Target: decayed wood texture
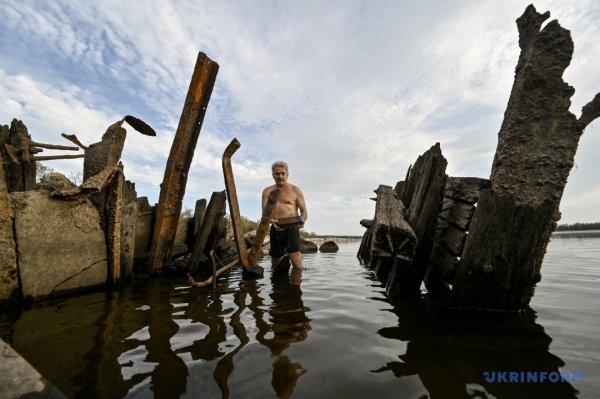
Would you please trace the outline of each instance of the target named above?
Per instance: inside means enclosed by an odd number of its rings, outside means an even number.
[[[280,189],[271,191],[270,193],[258,227],[257,228],[252,247],[249,256],[249,262],[251,266],[256,266],[258,255],[261,250],[265,238],[269,229],[275,205],[280,195]]]
[[[247,269],[250,268],[247,249],[241,228],[241,223],[239,206],[231,162],[231,158],[233,155],[241,145],[238,140],[234,138],[225,150],[222,159],[222,164],[230,212],[236,246],[239,260],[243,267]]]
[[[443,195],[446,184],[447,176],[445,172],[448,161],[443,157],[439,143],[437,143],[418,158],[414,165],[409,169],[405,182],[396,186],[401,192],[397,193],[406,207],[406,219],[414,231],[417,241],[415,254],[410,264],[402,268],[399,276],[400,282],[397,293],[402,296],[418,296],[420,292],[420,286],[424,277],[434,240],[437,216],[441,209]]]
[[[434,242],[429,260],[429,263],[424,280],[428,292],[440,298],[447,299],[450,294],[456,264],[463,251],[464,244],[480,193],[483,188],[489,188],[489,180],[471,177],[448,177],[445,189],[441,212],[438,215]]]
[[[0,304],[6,301],[18,299],[18,285],[17,256],[15,239],[14,234],[14,211],[5,182],[2,166],[2,154],[0,154]]]
[[[361,225],[366,228],[366,230],[362,238],[360,246],[357,255],[363,262],[368,263],[370,259],[370,254],[372,231],[371,227],[373,224],[373,219],[364,219],[360,221]]]
[[[122,231],[123,227],[122,223],[123,189],[124,179],[122,166],[119,165],[110,182],[107,188],[106,213],[106,230],[105,230],[107,246],[108,274],[108,287],[113,289],[117,287],[121,280]]]
[[[369,259],[369,264],[381,281],[386,284],[386,288],[389,293],[393,290],[401,293],[404,288],[406,276],[402,272],[406,270],[406,266],[412,261],[417,245],[417,239],[412,228],[405,219],[405,211],[403,203],[397,199],[394,191],[391,186],[380,185],[376,191],[377,195],[375,214],[373,221],[369,225],[369,236],[365,239],[370,242]],[[401,270],[397,266],[402,265]]]
[[[372,257],[386,257],[391,258],[396,257],[406,260],[410,260],[414,254],[416,243],[416,238],[413,229],[407,222],[404,217],[404,207],[401,201],[396,198],[393,190],[390,186],[380,185],[376,191],[377,198],[374,221],[372,226],[373,234],[370,253]]]
[[[154,271],[168,264],[170,257],[181,210],[188,174],[205,114],[216,78],[218,70],[218,64],[211,60],[204,53],[199,53],[195,66],[178,127],[171,149],[167,163],[156,210],[156,219],[150,255],[150,266]]]
[[[491,172],[491,189],[482,191],[461,259],[457,266],[450,305],[457,308],[482,308],[512,311],[523,309],[529,302],[536,284],[541,278],[540,268],[549,238],[560,216],[559,205],[568,176],[572,167],[579,139],[586,125],[600,115],[600,99],[598,95],[585,107],[579,120],[568,110],[574,89],[562,80],[562,76],[572,57],[573,45],[569,32],[561,27],[557,21],[552,21],[540,29],[543,22],[549,17],[549,13],[540,14],[530,5],[517,21],[520,36],[519,43],[521,50],[514,83],[498,138],[498,144]]]
[[[4,170],[6,185],[8,192],[22,191],[26,191],[35,189],[36,171],[36,165],[29,151],[29,147],[30,137],[26,127],[21,120],[13,119],[10,128],[6,125],[0,126],[0,151],[3,161],[1,165]]]
[[[210,199],[199,231],[196,237],[193,247],[190,262],[190,272],[196,272],[200,264],[201,255],[205,253],[207,243],[211,234],[218,226],[225,213],[225,205],[226,197],[224,192],[213,192]]]

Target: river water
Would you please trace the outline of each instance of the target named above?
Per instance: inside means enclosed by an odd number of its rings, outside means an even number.
[[[244,281],[238,268],[220,278],[216,288],[192,288],[182,279],[138,280],[110,299],[101,293],[45,301],[17,314],[0,314],[0,335],[68,397],[139,398],[275,398],[279,397],[320,398],[593,398],[600,389],[600,343],[598,307],[600,303],[600,231],[587,234],[554,234],[542,267],[542,278],[529,310],[518,314],[474,317],[440,311],[426,299],[391,305],[379,280],[357,260],[358,241],[340,244],[339,253],[304,254],[305,270],[301,285],[292,284],[286,277],[272,277],[265,257],[259,264],[266,269],[264,279]],[[564,382],[549,381],[562,373]]]

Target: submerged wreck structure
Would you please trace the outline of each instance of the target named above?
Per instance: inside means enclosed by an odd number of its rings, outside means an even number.
[[[520,311],[528,305],[541,278],[541,266],[548,242],[560,217],[559,206],[580,138],[586,126],[600,115],[600,93],[584,107],[578,119],[569,110],[574,89],[561,79],[574,51],[570,32],[553,20],[541,28],[551,13],[539,14],[531,4],[517,20],[521,52],[516,68],[515,79],[498,137],[498,142],[489,180],[469,177],[448,177],[445,172],[447,162],[438,143],[418,158],[407,174],[394,188],[382,185],[377,190],[375,217],[361,222],[366,229],[358,255],[385,282],[388,293],[402,297],[414,297],[419,295],[422,282],[432,296],[454,309],[481,309],[499,311]]]
[[[179,124],[167,164],[158,205],[150,206],[146,197],[137,198],[134,183],[125,180],[124,167],[120,161],[127,133],[124,122],[146,136],[155,136],[154,130],[138,118],[127,116],[108,127],[100,142],[86,146],[73,135],[62,135],[77,146],[68,146],[38,143],[32,140],[22,121],[13,120],[10,127],[0,125],[0,306],[7,306],[26,300],[37,300],[65,293],[101,288],[113,289],[135,273],[160,274],[167,271],[182,254],[189,254],[185,264],[187,270],[194,271],[209,265],[209,252],[215,250],[222,259],[236,255],[235,246],[224,238],[228,235],[225,217],[225,192],[214,192],[207,207],[205,199],[198,200],[194,217],[180,218],[187,176],[219,66],[203,53],[199,53]],[[78,187],[61,174],[49,173],[36,184],[36,161],[66,158],[83,158],[83,183]],[[82,151],[76,154],[39,156],[43,149]]]

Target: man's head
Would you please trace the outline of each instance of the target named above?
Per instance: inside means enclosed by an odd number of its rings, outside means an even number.
[[[276,185],[281,187],[287,182],[288,172],[288,166],[286,162],[282,161],[277,161],[272,164],[272,175],[275,181]]]

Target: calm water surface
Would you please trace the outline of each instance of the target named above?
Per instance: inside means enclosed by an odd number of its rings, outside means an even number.
[[[265,279],[244,282],[238,269],[220,279],[216,291],[209,288],[191,288],[182,280],[153,279],[137,281],[109,300],[101,293],[43,302],[19,314],[0,315],[0,334],[68,397],[145,398],[203,397],[260,398],[292,397],[305,398],[593,398],[600,389],[600,343],[598,306],[600,302],[600,232],[586,235],[563,234],[552,237],[542,270],[543,277],[529,310],[517,315],[475,318],[438,311],[425,299],[410,303],[390,303],[381,284],[356,258],[359,242],[341,244],[338,254],[304,254],[305,270],[301,286],[290,284],[287,278],[272,277],[264,258]],[[503,383],[486,381],[485,371],[524,371],[578,373],[584,377],[568,383]]]

